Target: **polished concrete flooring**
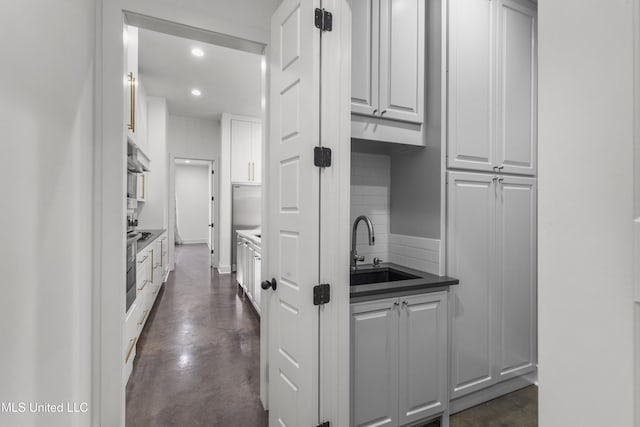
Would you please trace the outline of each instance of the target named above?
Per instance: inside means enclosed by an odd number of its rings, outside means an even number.
[[[259,427],[267,425],[267,418],[259,400],[259,320],[248,301],[244,300],[229,275],[219,275],[208,267],[208,250],[206,245],[187,245],[176,247],[176,269],[162,289],[139,341],[133,371],[127,387],[126,427],[203,426],[234,426]],[[531,386],[451,416],[451,427],[537,427],[537,387]],[[439,423],[432,423],[427,427],[435,427]]]
[[[203,426],[267,426],[267,417],[259,400],[259,319],[247,300],[243,298],[229,275],[220,275],[209,267],[208,260],[209,252],[206,245],[186,245],[176,247],[176,268],[162,288],[139,341],[133,371],[127,386],[126,427]]]
[[[477,406],[455,414],[450,417],[450,427],[538,427],[538,391],[537,386],[533,385]],[[437,423],[432,423],[425,427],[434,427],[440,425]]]

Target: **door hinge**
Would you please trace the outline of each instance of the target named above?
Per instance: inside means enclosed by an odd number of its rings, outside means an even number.
[[[331,149],[326,147],[314,147],[314,165],[318,167],[331,167]]]
[[[330,427],[330,422],[328,421],[326,421],[322,423],[317,426],[318,427]]]
[[[322,31],[332,31],[332,13],[323,8],[315,8],[315,26]]]
[[[212,201],[214,201],[214,197],[212,195],[211,200]]]
[[[330,284],[322,284],[314,286],[313,291],[313,299],[314,305],[322,305],[328,303],[330,300]]]
[[[214,250],[211,250],[211,254],[214,254]]]
[[[214,227],[214,224],[212,223],[208,225],[211,227]]]

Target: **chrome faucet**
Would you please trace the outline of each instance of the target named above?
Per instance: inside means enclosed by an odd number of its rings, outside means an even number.
[[[368,230],[368,245],[373,246],[375,241],[374,230],[371,220],[366,216],[362,215],[358,216],[354,222],[352,231],[351,252],[351,265],[353,269],[357,269],[357,262],[361,261],[360,262],[364,261],[364,256],[359,256],[356,249],[357,229],[360,221],[364,221],[367,226]]]

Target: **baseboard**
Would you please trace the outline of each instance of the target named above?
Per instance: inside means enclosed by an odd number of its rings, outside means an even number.
[[[206,240],[184,240],[179,243],[179,245],[183,245],[200,244],[208,244],[208,239],[204,239]]]
[[[220,274],[230,274],[231,272],[231,266],[229,265],[220,265],[217,267]]]
[[[478,405],[506,394],[519,390],[535,383],[537,376],[535,372],[533,373],[501,382],[490,387],[450,401],[450,413],[453,414]]]

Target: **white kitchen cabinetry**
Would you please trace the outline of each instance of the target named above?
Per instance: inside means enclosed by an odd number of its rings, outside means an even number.
[[[534,5],[525,1],[505,0],[451,0],[449,13],[448,146],[448,167],[491,172],[499,168],[505,173],[534,175],[536,170],[536,63],[535,43],[536,37],[536,10]]]
[[[447,407],[447,297],[446,291],[351,304],[351,395],[352,403],[351,426],[389,426],[410,425],[436,417],[444,413]]]
[[[451,397],[455,399],[486,388],[506,379],[532,372],[536,362],[536,280],[535,274],[536,220],[536,186],[534,178],[461,172],[448,172],[447,274],[460,279],[460,286],[452,288],[451,339]]]
[[[352,126],[351,134],[354,138],[419,145],[423,144],[423,132],[422,125],[425,121],[425,25],[426,19],[425,4],[424,0],[364,0],[353,3],[352,20],[352,94],[351,98]]]
[[[146,323],[155,303],[159,290],[164,280],[163,269],[168,267],[168,263],[164,264],[167,259],[165,252],[163,257],[163,250],[166,251],[167,234],[165,232],[137,254],[136,273],[136,299],[125,316],[124,347],[124,382],[125,386],[130,376],[136,354],[137,341]]]
[[[366,0],[355,3],[352,16],[353,26],[352,53],[352,113],[362,114],[409,122],[422,123],[424,119],[425,8],[423,0]]]
[[[237,239],[237,253],[236,276],[236,280],[243,289],[243,291],[256,310],[259,315],[261,312],[261,282],[260,278],[261,274],[261,247],[255,242],[238,234]]]
[[[148,174],[144,173],[137,173],[136,200],[140,202],[145,202],[146,200],[147,188],[147,184]]]
[[[126,71],[127,93],[126,111],[127,115],[126,123],[127,129],[127,138],[139,149],[148,155],[147,127],[147,115],[146,94],[139,79],[138,54],[139,50],[138,37],[138,27],[128,26],[126,28],[125,46],[126,52]]]
[[[259,183],[261,180],[261,154],[262,134],[261,123],[259,119],[247,117],[231,116],[230,123],[231,153],[231,178],[232,182],[254,182]]]

